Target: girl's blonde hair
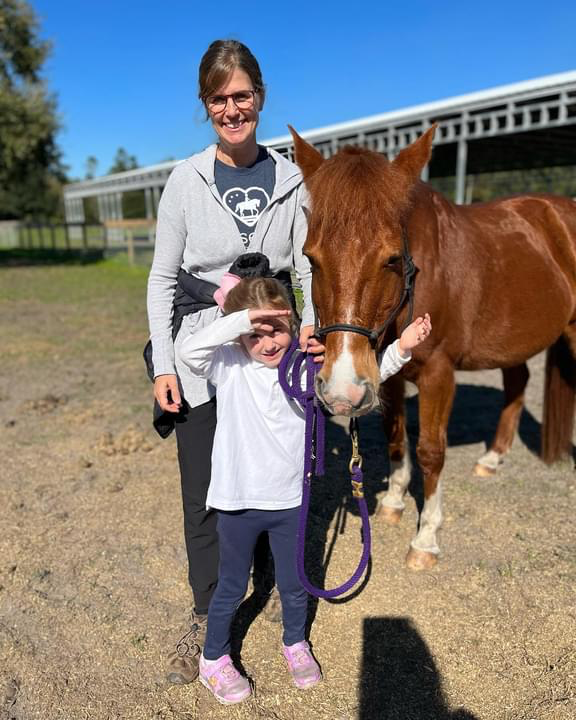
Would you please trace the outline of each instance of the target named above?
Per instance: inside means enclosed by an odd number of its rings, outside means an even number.
[[[255,309],[268,308],[292,311],[292,316],[288,319],[292,333],[296,332],[297,324],[293,307],[287,290],[283,284],[274,278],[257,277],[244,279],[228,292],[223,308],[224,313],[228,314],[246,309]]]

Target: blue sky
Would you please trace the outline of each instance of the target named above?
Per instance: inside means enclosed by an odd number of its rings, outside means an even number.
[[[45,78],[56,95],[63,128],[58,140],[72,177],[84,177],[86,157],[93,155],[99,159],[98,174],[106,173],[119,146],[123,146],[143,165],[184,157],[212,142],[213,134],[196,97],[198,63],[209,42],[220,37],[233,37],[247,43],[259,60],[269,93],[258,131],[260,140],[285,134],[287,122],[300,131],[549,74],[576,69],[576,1],[547,2],[491,0],[479,3],[413,0],[409,2],[300,2],[205,2],[177,0],[98,0],[31,0],[41,22],[41,35],[53,42],[53,53],[46,65]]]

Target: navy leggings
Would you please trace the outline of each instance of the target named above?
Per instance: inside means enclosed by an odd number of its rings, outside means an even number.
[[[282,603],[284,645],[290,645],[304,640],[307,611],[307,593],[298,579],[296,567],[296,553],[299,507],[286,510],[244,510],[232,512],[218,511],[218,530],[220,557],[218,583],[209,605],[207,634],[203,653],[206,659],[214,660],[230,652],[230,629],[234,613],[244,598],[247,588],[255,545],[259,535],[267,530],[275,567],[276,582]]]

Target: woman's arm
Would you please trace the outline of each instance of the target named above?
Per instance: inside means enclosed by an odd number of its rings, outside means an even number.
[[[308,227],[308,215],[309,195],[303,182],[297,189],[296,215],[294,220],[292,238],[293,244],[293,262],[297,277],[301,283],[303,295],[303,307],[301,327],[299,341],[301,350],[310,352],[315,355],[315,362],[323,362],[324,345],[312,338],[315,328],[315,315],[312,300],[312,273],[310,264],[303,252],[303,247],[306,240]]]
[[[306,240],[308,225],[307,216],[309,201],[309,196],[303,182],[296,190],[296,210],[292,230],[293,262],[296,275],[301,284],[303,296],[302,327],[313,326],[315,321],[311,292],[312,272],[308,259],[303,253],[303,247]]]
[[[148,281],[147,303],[150,333],[152,343],[154,372],[155,376],[175,375],[174,348],[172,334],[173,303],[177,275],[182,263],[187,234],[182,197],[186,179],[182,168],[176,166],[168,180],[159,202],[154,257]]]

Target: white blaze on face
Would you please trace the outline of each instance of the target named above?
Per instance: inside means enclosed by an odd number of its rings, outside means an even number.
[[[347,398],[347,391],[350,385],[354,383],[356,376],[353,356],[349,349],[350,337],[350,333],[343,333],[342,349],[336,361],[333,363],[332,370],[327,390],[330,396],[340,398]]]
[[[350,332],[344,332],[342,338],[342,350],[333,364],[330,377],[327,381],[324,394],[326,401],[332,405],[332,411],[337,414],[349,412],[350,406],[355,407],[360,405],[366,391],[365,385],[359,385],[353,355],[350,349],[351,337]],[[350,323],[349,317],[343,322]]]

